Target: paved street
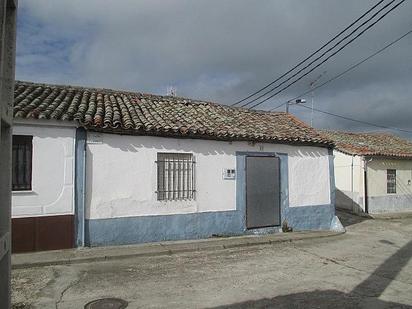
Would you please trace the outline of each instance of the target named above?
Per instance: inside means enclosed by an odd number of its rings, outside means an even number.
[[[373,220],[342,214],[342,220],[347,229],[347,234],[325,238],[220,250],[176,254],[165,256],[132,258],[102,262],[85,263],[62,266],[53,266],[13,270],[13,302],[20,305],[14,308],[31,308],[22,304],[32,304],[32,308],[82,308],[89,301],[105,297],[118,297],[130,302],[128,308],[404,308],[412,308],[412,218],[387,220]]]

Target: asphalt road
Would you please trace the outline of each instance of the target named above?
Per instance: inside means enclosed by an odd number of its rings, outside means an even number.
[[[60,266],[54,266],[14,270],[12,276],[13,302],[16,308],[83,308],[89,301],[106,297],[120,298],[129,302],[128,308],[374,308],[412,308],[412,218],[385,220],[371,220],[344,214],[339,215],[347,229],[347,234],[333,237],[267,245],[202,252],[181,253],[169,256],[147,257]]]

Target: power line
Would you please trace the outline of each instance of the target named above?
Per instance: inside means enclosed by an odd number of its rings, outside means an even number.
[[[249,109],[251,109],[260,105],[268,100],[272,98],[300,80],[307,75],[323,64],[351,43],[362,35],[376,24],[392,11],[405,1],[406,0],[403,0],[394,6],[388,11],[374,22],[367,27],[337,50],[325,59],[319,63],[314,67],[301,76],[290,83],[275,93],[263,100],[249,107]]]
[[[284,105],[288,102],[293,101],[317,89],[322,87],[339,78],[345,74],[351,71],[365,62],[377,55],[381,53],[407,36],[412,33],[412,29],[407,32],[382,48],[365,58],[351,66],[347,69],[332,78],[313,88],[304,92],[297,96],[291,99],[290,99],[278,106],[269,110],[270,111],[272,111]]]
[[[313,110],[320,113],[326,114],[332,116],[350,121],[359,123],[363,124],[380,128],[395,130],[408,133],[412,133],[412,131],[399,128],[381,125],[369,122],[356,119],[341,115],[332,113],[327,111],[316,109],[314,108]],[[311,108],[303,105],[297,105],[297,106],[311,110]]]
[[[258,100],[284,84],[299,74],[306,69],[336,47],[340,45],[342,42],[348,38],[365,25],[385,9],[392,4],[396,0],[393,0],[380,9],[360,25],[347,35],[340,40],[333,46],[327,50],[307,65],[279,84],[257,97],[240,106],[244,107]],[[333,56],[342,49],[355,40],[350,40],[349,42],[336,52],[330,56],[325,60],[327,60]],[[390,12],[390,11],[381,17],[378,21],[380,20]],[[269,99],[268,99],[258,103],[262,103]],[[400,5],[404,0],[397,4]],[[355,39],[359,37],[360,36],[356,36]],[[396,6],[392,8],[393,10]]]
[[[371,28],[377,23],[381,20],[392,11],[406,0],[403,0],[394,6],[388,11],[386,12],[374,22],[367,27],[346,43],[341,47],[308,71],[278,91],[265,99],[248,108],[250,109],[254,108],[272,98],[300,80],[307,75],[323,64],[358,38]],[[330,50],[339,44],[339,41],[336,45],[324,53],[319,57],[313,61],[311,63],[277,86],[271,89],[264,94],[258,97],[260,98],[265,95],[274,90],[308,67],[314,62],[320,58],[324,55]],[[359,27],[353,31],[352,31],[350,35],[354,33]],[[254,101],[242,105],[242,107]],[[347,35],[343,40],[347,38]],[[365,24],[364,22],[361,26]],[[372,18],[376,15],[375,14]]]
[[[252,97],[262,91],[266,89],[294,70],[305,62],[311,58],[320,51],[322,50],[328,45],[340,36],[354,25],[373,10],[383,2],[385,0],[381,0],[371,8],[353,22],[348,26],[323,45],[318,49],[285,73],[273,81],[268,84],[264,87],[260,89],[248,96],[236,102],[231,105],[232,106],[236,105]]]
[[[270,89],[264,93],[253,99],[241,105],[242,108],[262,98],[274,90],[275,90],[299,74],[306,69],[336,47],[340,45],[341,43],[352,35],[362,27],[370,21],[385,9],[392,4],[396,0],[393,0],[380,9],[360,25],[340,40],[334,45],[324,52],[319,56],[297,72],[276,86]],[[351,40],[343,46],[343,48],[350,44],[354,40]],[[338,49],[338,51],[333,54],[326,59],[327,60],[342,49]],[[270,98],[262,101],[262,103]],[[355,39],[359,37],[360,36],[356,36]],[[387,15],[383,15],[383,17],[385,16]],[[387,12],[388,13],[391,11]]]

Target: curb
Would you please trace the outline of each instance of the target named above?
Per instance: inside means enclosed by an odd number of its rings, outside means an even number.
[[[337,212],[341,212],[348,215],[359,217],[367,219],[374,219],[370,214],[362,213],[364,212],[360,212],[354,213],[356,212],[351,212],[350,210],[341,208],[337,208],[336,210]]]
[[[412,218],[412,212],[403,212],[399,213],[389,213],[375,214],[371,214],[372,219],[379,220],[386,220],[401,219]]]
[[[346,209],[338,208],[337,211],[339,211],[349,215],[355,216],[367,219],[378,220],[384,220],[401,219],[412,218],[412,212],[408,211],[409,212],[386,213],[369,214],[361,212],[357,213],[356,213]]]
[[[118,259],[120,260],[134,257],[169,256],[174,254],[201,251],[225,250],[227,249],[247,247],[297,241],[309,239],[318,239],[342,235],[346,232],[329,232],[299,232],[277,235],[273,234],[267,235],[252,235],[236,237],[202,239],[204,240],[179,241],[161,242],[127,246],[109,247],[103,247],[72,249],[74,254],[79,253],[81,254],[94,253],[90,250],[101,250],[118,248],[132,251],[119,254],[103,254],[99,255],[96,251],[94,256],[78,256],[50,259],[28,262],[19,262],[18,259],[24,256],[32,256],[40,253],[30,253],[16,254],[12,255],[12,269],[23,269],[48,266],[78,264],[83,263],[109,261]],[[63,251],[54,251],[57,255],[65,252]],[[46,253],[52,254],[53,250]],[[294,237],[288,237],[290,235]]]

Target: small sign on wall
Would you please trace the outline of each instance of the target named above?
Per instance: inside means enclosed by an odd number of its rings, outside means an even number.
[[[234,180],[236,177],[236,173],[235,169],[223,169],[223,179],[226,180]]]

